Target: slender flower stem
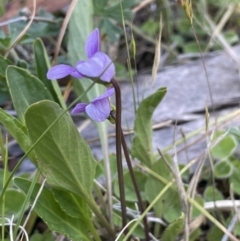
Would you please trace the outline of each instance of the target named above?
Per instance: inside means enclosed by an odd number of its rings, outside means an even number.
[[[115,80],[112,80],[112,83],[115,89],[116,97],[116,118],[112,113],[111,115],[114,120],[115,120],[116,126],[116,136],[117,140],[116,140],[116,145],[120,143],[117,143],[119,139],[121,140],[121,144],[123,148],[124,153],[127,163],[129,171],[134,187],[136,195],[137,195],[138,203],[141,213],[145,212],[144,211],[144,208],[141,196],[136,180],[131,162],[131,161],[126,143],[121,126],[121,108],[120,110],[121,104],[121,95],[120,88],[118,84]],[[147,219],[146,215],[143,219],[143,222],[145,231],[145,235],[146,241],[149,241],[149,233]],[[117,135],[120,128],[120,138]],[[121,169],[122,167],[122,162],[120,163],[117,159],[119,165],[121,164]],[[120,184],[120,177],[119,179],[119,186]],[[121,152],[121,148],[117,147],[118,148],[119,148]],[[122,204],[122,199],[121,201],[121,206]],[[120,111],[120,115],[119,117],[119,113]],[[125,201],[124,199],[124,203],[125,205]],[[118,102],[119,100],[120,104]],[[124,224],[123,227],[125,226]]]
[[[121,131],[121,135],[122,145],[126,161],[127,161],[127,163],[129,171],[133,184],[138,201],[139,209],[140,207],[141,215],[144,211],[144,208],[141,196],[136,180],[133,169],[131,162],[131,161],[128,150],[125,139],[123,133],[122,128]],[[149,238],[149,230],[147,221],[147,217],[145,216],[144,215],[143,222],[145,233],[145,240],[147,241],[151,240]]]
[[[115,90],[116,106],[116,150],[117,160],[118,176],[119,186],[120,198],[122,214],[122,225],[123,229],[127,224],[126,207],[125,195],[124,186],[123,169],[122,165],[121,140],[121,108],[122,110],[121,103],[121,91],[119,86],[116,80],[112,78],[111,82]]]

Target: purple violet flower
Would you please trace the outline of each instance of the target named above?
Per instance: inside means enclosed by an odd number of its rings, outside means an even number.
[[[67,65],[63,64],[57,65],[48,70],[47,77],[49,79],[57,79],[62,78],[68,75],[78,78],[88,77],[91,78],[98,78],[105,82],[110,82],[113,77],[114,77],[115,73],[115,67],[108,55],[100,51],[100,36],[98,28],[91,32],[87,39],[85,46],[85,51],[88,58],[88,61],[79,61],[74,67]]]
[[[109,97],[113,95],[114,91],[114,88],[108,88],[105,93],[94,99],[90,104],[84,103],[80,103],[76,105],[72,111],[73,114],[80,113],[85,111],[89,117],[93,120],[97,122],[100,122],[105,120],[110,116],[111,108]]]

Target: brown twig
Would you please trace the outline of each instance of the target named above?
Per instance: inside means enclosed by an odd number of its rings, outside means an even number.
[[[73,0],[70,5],[65,18],[62,25],[58,38],[55,50],[54,55],[52,62],[52,65],[55,65],[56,61],[57,58],[60,50],[61,45],[66,29],[71,16],[74,9],[78,1],[79,0]]]

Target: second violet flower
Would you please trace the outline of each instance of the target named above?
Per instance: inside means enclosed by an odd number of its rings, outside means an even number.
[[[113,95],[114,91],[114,88],[110,88],[106,90],[106,92],[93,100],[89,104],[85,103],[78,103],[72,111],[73,115],[74,114],[85,112],[91,119],[97,122],[101,122],[105,120],[110,116],[111,108],[109,97]]]

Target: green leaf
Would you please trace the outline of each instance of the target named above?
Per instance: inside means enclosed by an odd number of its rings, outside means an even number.
[[[27,70],[12,66],[7,67],[7,82],[12,99],[15,109],[21,122],[25,121],[24,120],[24,114],[28,107],[32,104],[41,100],[46,100],[44,99],[52,100],[52,96],[51,95],[47,89],[39,79],[29,73]]]
[[[151,36],[156,36],[157,32],[158,30],[159,32],[159,22],[152,20],[154,19],[150,19],[146,21],[145,21],[141,28],[142,28],[143,31],[147,34]]]
[[[181,177],[184,181],[188,182],[190,177],[190,173],[189,168],[188,170],[184,172],[181,176]],[[177,165],[179,166],[179,168],[180,172],[186,165],[181,163]]]
[[[48,230],[46,231],[42,234],[43,233],[39,234],[41,233],[34,233],[32,236],[31,234],[30,241],[55,241],[55,239],[52,232],[49,230]]]
[[[166,183],[162,182],[154,177],[152,175],[148,177],[145,187],[145,192],[147,196],[148,201],[151,202],[154,200],[154,199],[165,186],[167,182],[173,178],[173,176],[169,169],[166,165],[163,160],[160,160],[153,164],[152,168],[150,169],[152,170],[160,176],[166,181]],[[155,210],[157,216],[161,218],[164,212],[164,200],[167,200],[167,197],[166,192],[158,201],[154,206],[154,210]]]
[[[239,236],[240,236],[240,223],[238,222],[237,222],[234,228],[234,235]],[[229,222],[230,224],[230,222],[233,218],[232,215],[228,218],[230,219]]]
[[[138,159],[142,162],[149,166],[153,164],[154,160],[152,146],[152,123],[151,119],[154,111],[159,104],[163,98],[167,90],[166,88],[160,88],[154,93],[145,99],[141,102],[137,111],[134,126],[134,131],[135,135],[133,140],[131,152],[132,156]]]
[[[34,45],[34,54],[36,63],[37,73],[39,78],[44,84],[52,95],[54,100],[64,109],[66,109],[66,104],[62,96],[61,91],[57,82],[58,81],[53,80],[49,80],[46,75],[49,68],[50,68],[50,64],[46,50],[42,41],[39,37],[38,39],[35,40]]]
[[[156,215],[160,218],[164,217],[168,222],[172,222],[173,221],[181,215],[181,207],[176,186],[174,191],[174,189],[168,189],[165,193],[156,203],[153,208],[154,208]],[[148,202],[152,202],[155,198],[162,190],[166,185],[173,177],[173,176],[171,172],[162,159],[158,160],[160,161],[155,162],[151,168],[152,172],[153,171],[160,176],[163,180],[164,181],[161,181],[152,175],[148,177],[145,187],[145,192]],[[167,158],[169,162],[171,161],[169,157],[167,157]]]
[[[5,78],[6,70],[9,65],[12,65],[12,63],[9,59],[5,59],[4,57],[0,55],[0,73],[1,77]]]
[[[199,52],[199,48],[198,44],[194,41],[192,42],[186,43],[183,45],[183,49],[184,53],[197,53]],[[202,50],[205,46],[205,44],[204,43],[200,43],[200,47]]]
[[[67,213],[69,215],[75,218],[78,218],[82,216],[87,216],[89,211],[85,202],[82,198],[78,196],[63,190],[56,189],[52,189],[52,192],[55,198],[55,199],[59,204],[63,211]]]
[[[95,15],[97,12],[97,14],[101,14],[102,10],[107,6],[108,0],[100,0],[102,1],[97,0],[93,0],[94,8]]]
[[[202,215],[201,211],[195,207],[193,205],[191,216],[192,219],[196,218],[201,215]],[[203,208],[204,208],[204,202],[203,198],[199,195],[195,195],[194,200],[196,202]]]
[[[134,230],[132,234],[136,237],[138,237],[139,240],[144,240],[145,234],[142,226],[138,225]],[[117,213],[115,212],[113,213],[114,217],[114,225],[118,227],[122,225],[122,217]],[[131,228],[134,224],[134,222],[132,223],[128,226],[130,231]],[[123,240],[123,239],[121,236],[119,240]]]
[[[224,232],[214,225],[210,228],[210,229],[207,234],[207,240],[222,240],[223,238]],[[240,234],[240,225],[238,221],[234,226],[234,228],[232,232],[235,236],[239,236]],[[227,227],[231,226],[231,224],[230,224],[233,218],[233,216],[230,212],[230,214],[226,220],[224,220],[224,226]]]
[[[19,190],[13,189],[7,189],[5,193],[5,216],[11,218],[13,214],[14,215],[16,219],[20,213],[21,209],[22,209],[23,203],[25,199],[25,197],[24,193]],[[3,202],[1,200],[0,205],[1,210],[2,210],[2,206]]]
[[[196,228],[198,229],[193,230],[190,235],[189,240],[190,241],[194,241],[198,240],[198,239],[201,235],[202,234],[202,230],[200,228]]]
[[[18,59],[20,60],[17,60],[16,66],[21,67],[19,68],[27,69],[29,66],[29,64],[27,63],[28,62],[22,59]]]
[[[125,20],[129,20],[132,19],[133,15],[133,13],[130,9],[131,6],[134,5],[134,2],[130,0],[123,0],[121,4],[122,4],[123,13],[121,12],[121,8],[120,3],[118,3],[112,6],[107,8],[102,11],[103,16],[106,17],[111,18],[119,22],[120,23],[122,23],[122,14],[123,14]]]
[[[117,171],[117,167],[116,154],[110,154],[109,157],[110,168],[111,172],[111,177],[113,181],[115,179],[118,178]],[[103,160],[99,160],[101,161],[97,161],[96,166],[95,179],[99,179],[100,178],[105,177],[105,171],[104,164]]]
[[[205,189],[204,194],[204,199],[206,202],[210,201],[223,200],[224,198],[221,192],[216,188],[212,186],[209,186]]]
[[[175,241],[182,230],[184,226],[184,213],[182,213],[181,216],[169,225],[164,232],[162,237],[161,240],[164,241]]]
[[[27,152],[31,147],[31,141],[28,135],[26,127],[20,123],[20,121],[0,108],[0,123],[2,123],[5,127],[18,143],[21,148],[24,152]],[[28,155],[31,161],[36,162],[36,158],[34,152],[32,152]]]
[[[220,139],[212,149],[212,153],[214,156],[215,157],[221,160],[226,158],[230,156],[235,149],[236,148],[236,144],[234,139],[232,135],[226,134],[222,132],[219,132],[215,134],[213,140],[217,140],[219,137]]]
[[[238,194],[239,196],[240,194],[240,184],[239,186],[240,180],[240,168],[238,167],[239,168],[234,168],[232,175],[230,177],[229,183],[233,184],[233,189],[234,193]]]
[[[2,192],[4,179],[4,169],[0,169],[0,194]],[[8,186],[11,187],[12,185],[12,180],[11,180]],[[10,175],[7,175],[7,179],[9,176]]]
[[[118,27],[114,21],[106,17],[103,17],[101,23],[101,28],[103,31],[102,30],[103,35],[105,33],[109,39],[110,41],[115,42],[118,40],[122,33],[122,30],[119,26]],[[117,71],[116,72],[117,74]]]
[[[87,223],[84,217],[74,218],[70,216],[62,210],[59,204],[55,199],[51,191],[44,187],[43,190],[39,198],[35,207],[35,210],[39,216],[43,219],[50,229],[64,234],[74,241],[85,240],[91,240],[88,236],[88,230]],[[22,190],[23,190],[26,195],[31,184],[31,182],[27,180],[20,178],[15,178],[14,183]],[[32,195],[30,199],[31,203],[33,203],[35,199],[40,188],[40,184],[36,184],[33,191]]]
[[[239,145],[240,141],[240,127],[230,127],[229,130],[229,134],[235,137],[235,139]]]
[[[232,166],[231,162],[230,162],[226,160],[222,160],[224,161],[217,162],[214,166],[213,173],[214,171],[214,175],[217,179],[218,178],[222,179],[227,178],[231,176],[233,170],[233,166]]]
[[[68,190],[85,198],[91,197],[92,188],[95,171],[95,160],[88,145],[79,133],[70,116],[61,109],[58,104],[47,100],[31,105],[25,114],[25,118],[26,124],[32,143],[35,143],[45,130],[61,115],[63,115],[57,122],[41,139],[34,149],[38,159],[38,166],[48,183],[54,187]]]
[[[225,32],[224,35],[225,38],[230,45],[232,45],[238,42],[239,40],[238,34],[234,31],[233,30],[229,30]]]
[[[0,1],[0,18],[4,13],[5,12],[4,5],[4,1]]]
[[[13,40],[9,37],[4,37],[0,38],[0,50],[1,48],[5,50],[6,49],[9,47],[10,47],[11,44],[11,40]]]
[[[137,202],[138,200],[135,191],[132,181],[131,176],[129,172],[125,172],[127,173],[124,173],[124,179],[125,197],[126,201],[133,202]],[[139,190],[141,194],[143,202],[145,200],[146,200],[144,189],[147,179],[146,175],[145,175],[141,172],[134,170],[134,173]],[[119,191],[119,185],[118,178],[114,183],[114,190],[115,194],[119,197],[120,196]]]
[[[223,236],[224,233],[219,228],[214,225],[213,225],[207,233],[207,240],[221,240]]]
[[[7,101],[10,99],[10,95],[8,91],[9,90],[6,90],[0,86],[0,106],[4,106],[4,105],[6,102]],[[1,75],[0,77],[0,82],[1,80]]]

